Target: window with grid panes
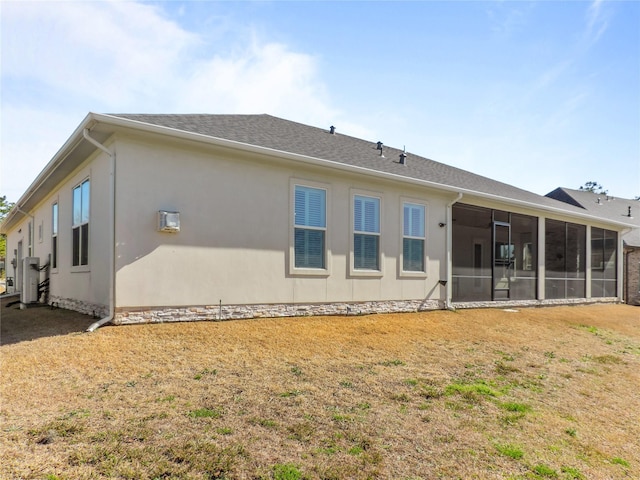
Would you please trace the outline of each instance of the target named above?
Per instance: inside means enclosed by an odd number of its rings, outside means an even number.
[[[354,195],[354,223],[353,227],[354,241],[354,269],[361,270],[380,270],[380,199],[378,198],[359,195]]]
[[[325,262],[326,254],[326,190],[299,185],[295,185],[294,200],[294,259],[295,268],[305,268],[322,269],[326,268]]]

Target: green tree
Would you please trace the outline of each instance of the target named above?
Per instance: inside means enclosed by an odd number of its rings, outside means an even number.
[[[598,194],[606,195],[608,192],[604,187],[597,182],[593,181],[584,182],[586,183],[578,188],[581,190],[586,191]]]
[[[4,219],[5,217],[11,209],[15,203],[6,201],[6,196],[0,196],[0,224]],[[0,235],[0,259],[6,258],[6,238],[4,235]]]

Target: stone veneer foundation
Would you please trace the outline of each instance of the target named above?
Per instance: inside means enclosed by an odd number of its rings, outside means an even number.
[[[257,318],[293,317],[302,316],[360,315],[378,313],[394,313],[424,311],[440,309],[444,307],[442,303],[435,300],[425,301],[416,300],[412,301],[386,301],[374,302],[318,304],[271,304],[249,305],[221,305],[182,307],[170,307],[150,309],[117,309],[115,314],[114,323],[118,325],[144,323],[157,323],[177,321],[226,320]]]
[[[519,307],[523,308],[530,307],[558,306],[565,305],[585,305],[601,303],[621,303],[617,297],[601,297],[599,298],[592,298],[588,299],[584,298],[562,299],[534,300],[516,300],[498,301],[476,302],[456,302],[451,305],[455,309],[480,308],[508,308]]]
[[[408,301],[388,301],[349,303],[311,304],[271,304],[249,305],[221,305],[145,308],[117,308],[112,322],[116,325],[193,321],[214,321],[242,319],[309,316],[360,315],[390,313],[404,313],[445,309],[443,301],[433,300],[424,301],[416,300]],[[453,302],[451,309],[533,307],[567,305],[581,305],[597,303],[618,303],[619,298],[606,298],[502,301],[496,302]],[[99,318],[107,316],[109,311],[107,306],[58,297],[51,297],[50,303],[55,306],[81,312]]]
[[[53,306],[70,310],[76,311],[99,318],[103,318],[109,314],[109,307],[105,305],[95,304],[78,300],[54,296],[49,296],[49,304]]]
[[[444,309],[444,303],[436,300],[424,301],[387,301],[354,303],[310,304],[219,305],[184,307],[170,307],[150,309],[128,309],[116,310],[114,321],[116,325],[189,321],[212,321],[258,318],[292,317],[305,316],[358,315],[390,313],[404,313]],[[598,303],[615,303],[620,301],[616,298],[599,298],[597,299],[566,299],[454,303],[452,309],[473,308],[496,308],[533,307],[563,305],[580,305]]]

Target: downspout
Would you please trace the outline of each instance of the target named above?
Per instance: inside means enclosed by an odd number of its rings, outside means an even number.
[[[452,295],[452,223],[453,219],[452,214],[452,206],[456,203],[463,197],[463,193],[458,193],[456,198],[446,205],[446,261],[446,273],[445,296],[446,294],[445,303],[445,309],[449,310],[453,309],[451,301]]]
[[[115,160],[115,152],[112,153],[109,149],[89,135],[89,128],[83,129],[83,137],[93,145],[107,154],[110,158],[110,178],[109,193],[110,199],[109,206],[110,210],[109,221],[109,240],[110,244],[109,253],[109,273],[110,277],[109,286],[109,312],[105,317],[93,323],[87,328],[87,332],[92,332],[113,320],[115,309]]]

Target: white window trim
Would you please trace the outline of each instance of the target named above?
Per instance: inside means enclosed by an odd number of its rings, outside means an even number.
[[[331,275],[331,249],[329,232],[331,223],[331,187],[329,184],[303,179],[292,177],[289,182],[289,241],[288,272],[290,276],[307,276],[326,277]],[[295,187],[297,186],[313,188],[325,190],[326,194],[325,197],[325,226],[324,230],[325,234],[325,268],[295,268]]]
[[[384,269],[385,257],[383,251],[382,239],[384,211],[383,193],[351,188],[350,193],[349,232],[350,240],[349,267],[349,276],[354,277],[367,277],[380,278],[384,276]],[[367,233],[373,235],[378,235],[379,239],[379,245],[378,260],[379,270],[364,270],[355,268],[355,257],[354,253],[355,245],[355,217],[354,213],[355,207],[355,196],[361,196],[379,199],[379,220],[380,230],[377,234]]]
[[[400,204],[399,208],[400,212],[399,217],[400,231],[399,250],[398,273],[399,277],[427,278],[428,264],[429,258],[428,253],[428,245],[427,238],[429,230],[429,213],[428,202],[414,198],[406,197],[400,197]],[[424,240],[424,271],[420,272],[412,271],[404,271],[404,262],[403,239],[405,238],[404,233],[404,204],[411,204],[423,206],[425,214],[424,223],[425,230],[424,233],[424,237],[415,237],[409,236],[406,238],[419,238]]]
[[[88,221],[77,225],[77,228],[81,228],[82,225],[87,224],[89,225],[89,231],[91,231],[91,211],[93,207],[92,196],[92,192],[93,188],[92,184],[91,175],[85,177],[74,185],[71,189],[70,229],[70,240],[69,244],[70,248],[70,273],[76,273],[91,272],[91,244],[88,245],[87,265],[73,265],[73,230],[76,225],[74,225],[74,214],[73,210],[74,206],[73,197],[73,193],[75,189],[82,186],[85,182],[89,181],[89,204]],[[89,233],[89,243],[91,239],[91,233]],[[60,256],[58,259],[58,265],[60,262]],[[60,208],[58,214],[60,217]],[[57,253],[61,253],[59,249]]]

